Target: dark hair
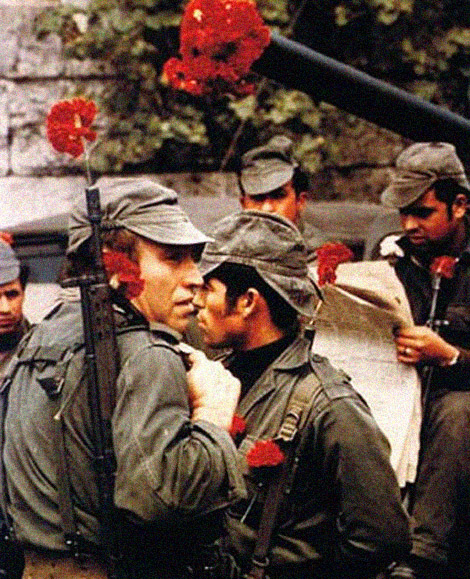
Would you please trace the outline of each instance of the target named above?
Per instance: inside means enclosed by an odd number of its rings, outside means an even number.
[[[298,198],[302,192],[308,192],[310,188],[310,183],[309,178],[305,172],[299,167],[295,167],[292,179],[292,183],[295,191],[296,197]]]
[[[30,273],[30,269],[28,265],[26,264],[21,264],[20,267],[19,279],[22,289],[24,290],[29,278]]]
[[[229,311],[234,308],[239,297],[245,293],[249,288],[253,288],[259,291],[266,301],[269,309],[271,319],[278,329],[285,331],[290,329],[297,323],[298,315],[295,309],[286,302],[270,285],[266,283],[254,268],[248,265],[225,262],[209,273],[206,277],[219,279],[226,286],[227,290],[226,294],[227,304]]]
[[[461,185],[453,179],[449,178],[440,179],[435,182],[430,189],[435,191],[435,196],[437,200],[446,203],[449,219],[452,214],[452,206],[457,196],[461,194],[465,195],[468,201],[470,194],[469,190]]]
[[[59,277],[59,281],[62,282],[69,278],[74,278],[79,277],[90,272],[93,262],[93,256],[91,252],[90,239],[87,239],[78,247],[76,251],[67,255],[66,259]],[[106,231],[102,233],[102,243],[110,249],[124,253],[131,261],[136,261],[136,255],[135,250],[137,239],[137,235],[123,228]]]

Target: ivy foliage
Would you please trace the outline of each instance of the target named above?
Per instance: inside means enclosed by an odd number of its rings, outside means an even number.
[[[172,89],[162,80],[161,71],[166,60],[178,52],[179,26],[186,0],[90,0],[86,8],[67,4],[45,10],[37,19],[35,26],[38,37],[53,33],[62,38],[66,58],[106,61],[115,70],[115,77],[97,103],[107,123],[107,136],[96,145],[92,159],[94,169],[100,172],[127,171],[165,171],[234,169],[241,153],[275,134],[284,133],[294,138],[297,155],[305,169],[313,173],[322,168],[333,156],[334,144],[322,137],[322,127],[330,109],[301,92],[284,88],[267,79],[257,79],[257,94],[240,99],[196,97]],[[465,115],[468,111],[468,80],[470,76],[470,0],[257,0],[258,8],[269,26],[331,56]]]

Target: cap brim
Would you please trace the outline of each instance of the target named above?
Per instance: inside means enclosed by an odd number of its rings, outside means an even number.
[[[11,282],[19,278],[20,272],[20,266],[16,264],[5,267],[0,267],[0,285],[6,284]]]
[[[428,182],[419,187],[415,184],[407,188],[401,188],[398,190],[395,184],[391,184],[381,193],[381,202],[384,206],[392,208],[399,209],[406,207],[412,204],[428,190],[430,186]]]

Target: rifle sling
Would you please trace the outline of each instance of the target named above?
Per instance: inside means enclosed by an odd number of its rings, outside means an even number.
[[[277,439],[281,439],[286,445],[285,456],[280,475],[272,479],[269,485],[262,511],[256,542],[252,558],[250,570],[245,579],[263,579],[269,562],[269,551],[283,496],[288,490],[295,473],[295,465],[306,441],[305,426],[310,414],[309,409],[313,408],[318,412],[315,402],[320,391],[321,383],[315,374],[311,372],[295,386],[290,398],[285,416],[278,433]]]

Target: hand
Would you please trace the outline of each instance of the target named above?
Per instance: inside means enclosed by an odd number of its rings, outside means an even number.
[[[444,365],[449,364],[458,352],[457,348],[448,343],[438,334],[430,328],[426,326],[413,326],[401,328],[396,332],[395,342],[397,349],[397,359],[401,362],[412,364],[420,362],[427,364],[440,365]]]
[[[192,368],[187,373],[190,402],[192,409],[192,420],[206,420],[228,431],[230,430],[241,390],[240,382],[219,362],[209,360],[202,351],[195,350],[187,355]]]

